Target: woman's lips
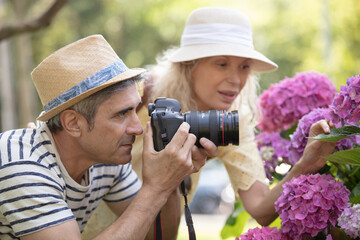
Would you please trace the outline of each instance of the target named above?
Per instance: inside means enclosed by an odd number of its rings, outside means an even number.
[[[237,96],[237,92],[235,91],[219,91],[219,92],[224,100],[228,102],[233,102]]]

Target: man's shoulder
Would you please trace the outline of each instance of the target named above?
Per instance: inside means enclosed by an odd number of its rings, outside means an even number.
[[[47,132],[43,129],[37,128],[39,129],[17,129],[4,132],[0,134],[0,176],[12,174],[20,174],[26,172],[31,175],[30,172],[36,173],[40,173],[53,178],[57,178],[59,172],[56,160],[56,156],[53,150],[51,141],[47,136]]]
[[[0,134],[0,166],[14,161],[26,159],[28,160],[33,159],[38,162],[42,162],[42,159],[46,158],[50,156],[55,157],[53,146],[53,144],[49,135],[49,130],[45,130],[47,129],[42,127],[35,129],[29,129],[29,128],[9,130]]]
[[[25,128],[21,129],[16,129],[8,130],[4,132],[0,133],[0,143],[4,144],[10,142],[16,142],[21,143],[18,141],[23,141],[27,138],[31,138],[34,140],[37,130],[38,129],[34,129]]]

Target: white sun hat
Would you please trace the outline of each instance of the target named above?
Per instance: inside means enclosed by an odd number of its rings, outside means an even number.
[[[253,59],[252,70],[259,72],[265,72],[277,70],[278,66],[273,62],[255,49],[253,44],[251,24],[247,16],[238,10],[230,8],[216,7],[202,7],[193,11],[188,18],[181,38],[181,45],[169,59],[173,62],[181,62],[214,56],[235,56]]]

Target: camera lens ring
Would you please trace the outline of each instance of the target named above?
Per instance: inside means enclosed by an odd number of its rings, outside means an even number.
[[[196,145],[201,146],[198,140],[202,137],[208,138],[210,140],[217,146],[225,146],[229,144],[238,145],[239,139],[238,115],[237,111],[229,112],[222,110],[210,110],[208,111],[191,111],[184,113],[184,120],[189,123],[190,127],[190,132],[194,134],[197,138],[197,142]]]

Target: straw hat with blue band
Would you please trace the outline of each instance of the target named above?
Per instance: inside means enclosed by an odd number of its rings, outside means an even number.
[[[266,72],[276,70],[278,66],[273,62],[255,49],[253,43],[251,24],[247,16],[238,10],[230,8],[218,7],[202,7],[193,11],[188,18],[181,38],[181,45],[169,59],[173,62],[183,62],[208,57],[225,55],[249,58],[253,60],[252,69],[258,72]]]
[[[102,35],[94,35],[81,39],[58,50],[45,59],[35,68],[31,74],[34,83],[44,108],[45,112],[36,119],[42,121],[46,121],[66,109],[92,94],[118,82],[137,76],[145,72],[145,69],[137,68],[129,69],[118,56]]]

